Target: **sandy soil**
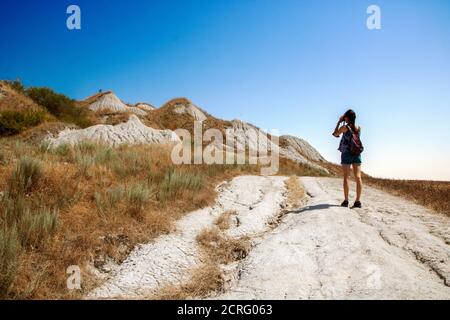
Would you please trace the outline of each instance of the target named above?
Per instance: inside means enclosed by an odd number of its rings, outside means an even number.
[[[286,194],[283,177],[265,177],[243,176],[218,186],[219,196],[215,206],[190,213],[177,223],[177,232],[159,238],[136,249],[123,264],[110,273],[106,282],[90,294],[88,298],[145,298],[162,286],[188,280],[190,270],[198,265],[200,257],[195,239],[196,235],[205,228],[211,226],[218,215],[230,210],[236,211],[236,222],[227,233],[232,237],[249,236],[253,239],[253,249],[245,260],[227,267],[227,278],[229,282],[224,293],[209,297],[213,299],[429,299],[450,299],[450,219],[432,212],[422,207],[372,188],[364,189],[364,208],[353,210],[337,206],[341,200],[341,180],[329,178],[300,178],[308,195],[306,206],[286,212],[284,203]],[[274,229],[274,220],[279,224]]]

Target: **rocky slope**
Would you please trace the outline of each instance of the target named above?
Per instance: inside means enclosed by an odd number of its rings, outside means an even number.
[[[46,109],[41,106],[37,104],[31,99],[15,90],[9,85],[3,81],[0,80],[0,111],[37,111],[47,113]]]
[[[58,146],[65,143],[74,144],[87,140],[98,141],[113,145],[127,143],[133,144],[148,143],[164,143],[178,141],[171,130],[186,129],[193,134],[195,122],[202,123],[203,132],[209,129],[216,129],[222,132],[225,137],[226,132],[234,132],[235,141],[225,141],[214,146],[228,152],[242,152],[248,150],[256,150],[261,147],[265,150],[277,151],[283,157],[304,165],[308,165],[325,174],[329,171],[320,165],[326,160],[310,145],[305,141],[299,138],[288,136],[279,137],[280,146],[274,145],[269,136],[260,130],[261,134],[255,134],[259,129],[253,125],[239,120],[228,121],[216,118],[200,108],[186,98],[179,98],[173,99],[166,103],[160,108],[156,108],[150,104],[142,102],[131,105],[126,104],[111,91],[94,94],[88,98],[77,102],[77,106],[90,109],[97,125],[81,130],[68,129],[58,133],[48,132],[50,144],[52,146]],[[45,111],[45,108],[40,107],[30,99],[10,88],[6,83],[0,82],[0,109],[33,109]],[[130,114],[134,115],[127,121]],[[120,123],[114,126],[110,125]]]
[[[148,113],[146,112],[152,110],[150,105],[141,103],[133,106],[129,106],[123,102],[111,91],[106,92],[97,94],[85,99],[82,103],[86,104],[88,108],[92,111],[96,112],[115,113],[133,113],[137,115],[144,116]]]
[[[84,141],[91,141],[104,143],[112,145],[127,144],[133,145],[138,144],[155,144],[174,143],[179,141],[178,137],[172,130],[158,130],[147,127],[142,123],[136,115],[132,115],[127,122],[115,126],[109,125],[98,125],[84,129],[66,129],[62,131],[54,138],[51,137],[47,139],[51,148],[57,147],[65,144],[70,145],[74,145]]]

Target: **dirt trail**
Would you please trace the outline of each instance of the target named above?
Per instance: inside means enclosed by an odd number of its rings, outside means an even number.
[[[353,210],[336,206],[341,198],[341,183],[339,179],[323,178],[302,178],[301,180],[310,198],[306,207],[286,216],[278,228],[261,238],[246,260],[241,263],[233,285],[226,293],[214,298],[227,299],[412,299],[450,299],[450,219],[433,213],[422,207],[372,188],[366,188],[364,192],[364,208]]]
[[[243,236],[256,237],[262,233],[268,225],[280,212],[282,203],[285,198],[284,177],[270,177],[242,176],[234,179],[230,182],[218,186],[218,197],[215,206],[192,212],[179,221],[176,226],[177,231],[171,234],[159,237],[152,243],[142,245],[133,251],[123,264],[113,270],[104,284],[92,292],[87,298],[95,299],[132,298],[144,298],[148,297],[164,285],[180,283],[189,280],[191,270],[201,263],[201,258],[196,241],[196,236],[205,228],[213,226],[215,219],[225,212],[230,211],[235,211],[235,223],[229,230],[230,236],[238,237]]]
[[[250,236],[253,241],[253,248],[246,260],[224,267],[228,281],[225,293],[209,298],[218,299],[423,299],[431,298],[450,299],[450,218],[431,212],[427,209],[373,188],[364,188],[364,208],[354,210],[338,207],[341,199],[341,180],[331,178],[302,178],[298,180],[303,185],[308,195],[306,206],[289,212],[280,217],[285,211],[286,190],[283,177],[266,177],[242,176],[218,187],[219,196],[214,206],[190,213],[177,223],[177,232],[160,237],[153,242],[138,247],[123,264],[110,273],[106,282],[90,294],[88,298],[145,298],[167,284],[176,284],[189,280],[190,271],[202,262],[195,238],[203,229],[212,226],[216,218],[226,211],[236,211],[235,222],[227,232],[230,237]],[[279,224],[274,228],[274,220]]]

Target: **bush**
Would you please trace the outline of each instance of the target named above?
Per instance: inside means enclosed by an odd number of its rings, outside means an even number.
[[[6,165],[8,163],[8,159],[7,155],[5,151],[0,149],[0,165]]]
[[[57,148],[50,149],[52,154],[54,154],[62,157],[66,157],[71,154],[71,149],[69,145],[65,144],[62,144],[56,147]]]
[[[109,189],[103,194],[96,192],[94,196],[95,202],[98,209],[101,214],[107,214],[119,210],[123,210],[134,217],[140,217],[146,204],[148,204],[153,194],[153,189],[146,184],[138,183],[128,188],[124,188],[123,186],[119,186]],[[125,206],[118,207],[121,202]]]
[[[87,127],[92,125],[92,121],[88,118],[88,109],[77,107],[75,101],[62,94],[59,94],[48,88],[32,87],[25,90],[26,95],[36,102],[38,104],[44,107],[53,115],[61,121],[73,123],[81,127]]]
[[[55,93],[54,91],[48,88],[31,87],[26,90],[26,94],[33,100],[38,104],[45,107],[50,113],[57,117],[64,115],[70,108],[74,107],[74,101],[64,95]]]
[[[152,189],[145,184],[139,183],[138,183],[130,187],[127,191],[127,200],[128,202],[133,208],[141,210],[144,206],[144,205],[148,203],[152,194],[153,194]]]
[[[8,294],[12,284],[18,272],[19,264],[19,259],[22,249],[16,227],[8,228],[5,226],[0,226],[0,298],[5,298]]]
[[[150,173],[151,167],[151,163],[150,156],[144,153],[126,149],[119,152],[117,158],[111,164],[111,168],[121,179],[132,176],[136,176],[144,172]]]
[[[94,162],[98,165],[104,165],[108,163],[117,157],[117,154],[115,150],[110,147],[101,147],[96,153],[94,157]]]
[[[19,222],[18,226],[20,234],[21,241],[23,246],[31,246],[36,247],[40,245],[49,239],[54,233],[56,229],[57,223],[57,215],[56,211],[52,211],[46,208],[42,208],[32,214],[31,210],[26,210],[23,215]]]
[[[76,151],[75,156],[75,162],[78,166],[78,169],[79,175],[89,179],[89,178],[93,177],[90,171],[91,166],[94,164],[93,158],[89,155],[86,155]]]
[[[21,111],[15,111],[8,110],[0,112],[0,136],[5,136],[12,135],[20,133],[26,129],[37,125],[43,122],[46,114],[42,111],[31,110]]]
[[[41,162],[33,158],[27,156],[20,159],[13,172],[10,178],[9,185],[9,191],[14,195],[18,195],[26,193],[30,191],[37,183],[42,176],[43,175],[43,171]]]
[[[109,165],[114,162],[114,160],[118,158],[118,154],[115,149],[111,148],[111,147],[98,144],[88,143],[83,143],[72,147],[67,146],[67,151],[65,155],[64,155],[67,161],[77,164],[81,176],[83,176],[86,178],[91,178],[90,168],[95,165]],[[57,147],[59,148],[63,146]]]
[[[9,229],[16,228],[18,237],[23,247],[36,247],[43,243],[52,236],[56,229],[57,223],[57,214],[56,210],[51,210],[45,207],[42,207],[36,210],[33,210],[23,197],[19,196],[15,198],[11,198],[8,194],[2,203],[3,207],[3,219],[2,224],[3,228]]]
[[[78,164],[80,159],[90,159],[91,164],[104,165],[108,163],[117,158],[118,154],[117,154],[116,150],[109,146],[100,144],[96,144],[91,142],[84,142],[72,147],[66,146],[69,151],[74,151],[74,161]],[[58,147],[59,149],[62,145]]]
[[[90,141],[82,141],[74,147],[76,150],[84,154],[92,154],[97,150],[100,145]]]
[[[114,210],[117,206],[125,197],[125,188],[122,186],[117,186],[119,187],[110,188],[103,194],[96,192],[94,196],[95,201],[98,211],[103,214],[109,213]]]
[[[189,172],[177,171],[172,169],[167,172],[160,186],[160,190],[159,195],[160,200],[165,200],[171,197],[178,195],[182,190],[196,191],[200,190],[203,186],[204,180],[202,174],[195,172]]]
[[[20,80],[16,80],[10,81],[6,80],[5,82],[13,89],[20,93],[23,93],[25,91],[25,87],[23,85]]]
[[[22,196],[15,197],[14,200],[8,193],[4,197],[2,204],[3,209],[2,222],[4,225],[9,227],[17,225],[17,222],[21,220],[25,213],[28,208],[27,204]]]
[[[44,154],[52,150],[49,148],[50,144],[48,140],[44,140],[40,142],[38,146],[39,152],[44,153]]]

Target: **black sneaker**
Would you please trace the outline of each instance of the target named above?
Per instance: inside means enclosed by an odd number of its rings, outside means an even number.
[[[352,208],[362,208],[362,205],[360,201],[356,201],[353,206]]]
[[[349,201],[345,200],[346,201],[342,202],[341,206],[344,207],[348,207],[349,205]]]

